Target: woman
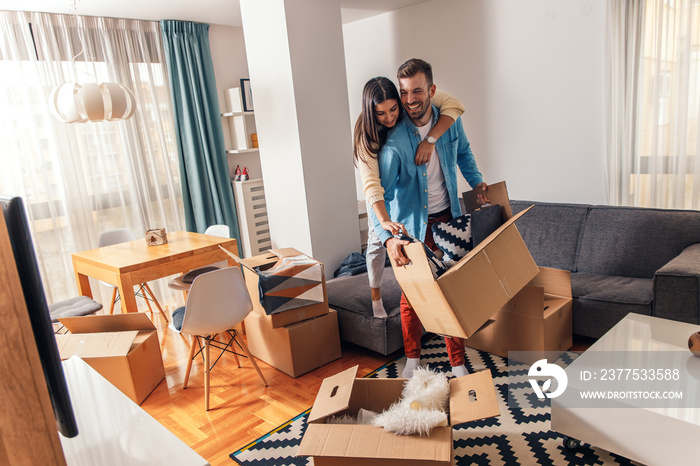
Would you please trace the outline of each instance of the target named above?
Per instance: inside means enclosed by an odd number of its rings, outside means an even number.
[[[373,209],[382,227],[393,234],[406,233],[405,227],[389,218],[384,201],[384,191],[380,183],[378,162],[377,157],[386,140],[389,129],[395,126],[403,114],[400,97],[396,88],[392,81],[385,77],[377,77],[369,80],[364,87],[363,94],[362,110],[354,128],[354,155],[355,165],[359,168],[367,206]],[[370,226],[367,246],[366,257],[374,317],[381,318],[388,317],[381,297],[381,284],[385,262],[385,249]],[[444,133],[465,110],[459,100],[441,91],[437,91],[431,101],[440,111],[439,119],[427,135],[438,140]],[[415,159],[417,166],[428,162],[434,146],[425,139],[418,147]]]

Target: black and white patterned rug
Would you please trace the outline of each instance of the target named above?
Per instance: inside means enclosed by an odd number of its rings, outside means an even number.
[[[455,426],[453,435],[454,441],[453,447],[456,465],[603,465],[634,465],[638,464],[625,458],[586,444],[581,444],[575,452],[563,448],[563,436],[550,430],[550,406],[549,399],[542,401],[535,396],[527,379],[528,365],[522,365],[522,372],[511,363],[510,386],[508,361],[501,357],[467,348],[467,367],[471,373],[490,368],[498,396],[501,414],[497,417]],[[312,465],[310,458],[296,457],[296,451],[306,428],[307,410],[274,430],[230,455],[233,460],[244,466]],[[435,369],[448,373],[450,368],[443,337],[435,337],[423,342],[421,362]],[[376,370],[368,377],[397,378],[405,362],[402,357]],[[577,355],[573,353],[565,353],[561,362],[568,365]],[[508,403],[509,391],[518,402]]]

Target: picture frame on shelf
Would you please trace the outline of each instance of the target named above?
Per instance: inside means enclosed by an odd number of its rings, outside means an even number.
[[[240,81],[242,94],[243,104],[243,111],[254,111],[253,100],[252,96],[251,89],[250,79],[246,78],[242,78]]]

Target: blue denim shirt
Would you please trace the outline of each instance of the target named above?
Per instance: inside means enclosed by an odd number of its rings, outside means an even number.
[[[384,197],[387,210],[391,219],[404,225],[411,236],[423,241],[426,234],[428,218],[428,201],[427,164],[416,166],[415,161],[415,154],[421,139],[419,132],[406,115],[391,131],[378,157],[381,184],[385,191]],[[458,167],[469,184],[472,188],[483,182],[464,130],[460,116],[454,123],[437,141],[436,148],[445,180],[453,217],[461,216],[458,191],[456,167]],[[369,212],[372,227],[383,244],[391,237],[391,233],[383,229],[371,208]],[[438,110],[433,104],[432,110],[435,121],[438,117]]]

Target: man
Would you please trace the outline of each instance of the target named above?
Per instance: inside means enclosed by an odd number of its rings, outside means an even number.
[[[430,104],[437,87],[433,84],[432,68],[428,63],[419,59],[410,59],[398,68],[401,101],[407,117],[402,119],[389,134],[386,142],[379,155],[380,176],[387,210],[392,220],[403,224],[408,231],[409,235],[421,240],[432,250],[436,249],[431,230],[432,223],[445,222],[461,215],[457,185],[457,166],[471,187],[485,190],[487,186],[478,169],[460,118],[446,131],[440,139],[428,138],[428,142],[433,145],[433,152],[428,162],[417,166],[414,157],[418,146],[438,119],[438,109]],[[420,340],[423,326],[403,293],[401,303],[401,317],[405,351],[407,360],[402,377],[409,378],[420,363]],[[401,247],[409,243],[393,236],[379,225],[375,216],[370,212],[373,229],[397,265],[406,265],[408,261]],[[459,377],[468,373],[464,363],[464,344],[460,338],[445,337],[453,375]]]

